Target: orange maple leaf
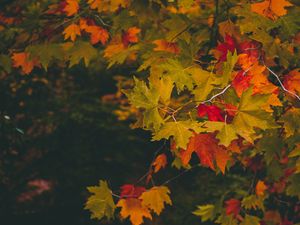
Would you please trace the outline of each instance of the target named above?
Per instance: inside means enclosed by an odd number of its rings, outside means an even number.
[[[256,185],[255,191],[256,189],[256,195],[261,196],[263,196],[264,195],[266,190],[267,190],[267,187],[263,181],[259,180]]]
[[[295,69],[289,72],[288,75],[285,76],[284,80],[284,84],[285,88],[292,92],[296,94],[296,93],[300,94],[300,69],[298,68],[299,69]]]
[[[65,13],[66,11],[67,16],[71,16],[77,13],[79,9],[79,4],[78,2],[80,1],[76,0],[66,0],[66,5],[63,10]]]
[[[159,39],[161,40],[156,40],[152,42],[157,45],[156,46],[153,50],[156,51],[164,51],[176,54],[179,54],[180,50],[176,43],[174,42],[169,42],[165,40]]]
[[[137,34],[139,34],[141,30],[142,29],[140,29],[136,27],[132,27],[127,30],[127,31],[123,33],[122,37],[122,41],[125,46],[126,46],[130,43],[136,43],[138,42],[138,38]]]
[[[152,165],[154,168],[154,173],[157,173],[160,169],[165,167],[167,164],[167,158],[165,154],[161,154],[157,156],[152,164]]]
[[[214,170],[215,170],[214,160],[215,162],[216,160],[216,164],[223,174],[225,173],[225,169],[228,161],[230,160],[230,156],[228,154],[226,150],[223,146],[218,145],[218,141],[215,139],[213,135],[209,134],[197,134],[191,138],[186,150],[182,150],[180,154],[180,157],[182,161],[183,165],[187,165],[189,162],[191,158],[192,153],[195,152],[198,156],[200,160],[200,162],[203,166],[207,166]]]
[[[63,34],[65,35],[64,38],[65,40],[69,38],[73,41],[75,41],[77,36],[81,36],[80,26],[76,24],[74,24],[74,23],[70,25],[64,29]]]
[[[257,3],[251,4],[251,11],[255,12],[259,14],[269,18],[273,20],[277,19],[278,17],[283,16],[287,14],[287,9],[286,11],[285,7],[294,6],[289,1],[285,0],[265,0],[265,1]]]
[[[80,30],[84,31],[89,27],[87,19],[83,18],[80,18],[79,23]]]
[[[25,52],[20,52],[22,53],[13,53],[12,58],[13,62],[13,66],[16,67],[21,67],[23,73],[28,74],[33,70],[34,66],[38,66],[40,65],[37,59],[31,59],[29,58],[29,54]]]
[[[117,204],[118,205],[116,206],[121,208],[120,214],[122,219],[123,218],[124,219],[128,217],[133,225],[139,225],[143,223],[143,219],[144,217],[147,218],[152,219],[152,217],[148,208],[143,206],[141,202],[141,200],[134,198],[129,198],[125,199],[120,199]]]
[[[100,42],[104,45],[108,40],[109,36],[109,34],[107,30],[99,26],[93,25],[92,26],[88,26],[86,29],[86,32],[90,33],[90,40],[92,44],[98,44],[96,43]]]

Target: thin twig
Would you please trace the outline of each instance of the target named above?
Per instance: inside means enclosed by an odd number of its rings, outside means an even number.
[[[171,182],[175,180],[180,177],[186,173],[199,166],[199,164],[198,164],[196,165],[195,165],[187,169],[175,176],[169,179],[163,183],[161,184],[164,185],[169,184]]]
[[[227,89],[231,87],[231,84],[228,85],[220,92],[214,95],[209,99],[201,102],[201,104],[203,104],[209,102],[210,102],[215,98],[223,94],[227,91]]]
[[[268,67],[266,66],[264,62],[263,63],[264,65],[270,73],[274,76],[275,76],[279,83],[282,89],[286,92],[297,98],[299,101],[300,99],[300,95],[299,97],[296,93],[292,92],[284,87],[284,86],[278,75],[274,72]]]

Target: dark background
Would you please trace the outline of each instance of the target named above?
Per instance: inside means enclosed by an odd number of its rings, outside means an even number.
[[[117,194],[121,185],[135,182],[146,172],[155,152],[163,144],[159,142],[152,142],[149,133],[140,129],[133,130],[129,128],[130,121],[119,121],[112,112],[118,108],[118,104],[107,104],[101,103],[101,96],[116,92],[116,84],[113,78],[115,74],[129,75],[132,68],[122,68],[122,70],[110,70],[111,75],[104,71],[88,71],[80,65],[68,71],[48,71],[47,73],[37,69],[32,75],[24,76],[17,74],[3,77],[0,86],[0,110],[1,114],[0,129],[0,224],[9,225],[76,225],[109,224],[129,224],[127,220],[122,222],[117,218],[110,222],[104,220],[100,221],[90,219],[90,213],[84,209],[84,203],[89,195],[86,189],[87,186],[97,185],[100,179],[107,180],[111,189]],[[147,221],[147,224],[165,224],[183,225],[201,224],[200,219],[190,213],[196,209],[196,205],[213,203],[218,200],[224,191],[239,185],[236,177],[215,176],[214,172],[204,168],[196,168],[171,182],[169,186],[173,203],[172,207],[168,206],[160,217],[154,216],[153,221]],[[20,195],[32,190],[28,182],[37,179],[43,179],[51,182],[52,188],[26,201],[17,201]],[[168,168],[155,176],[154,180],[158,185],[182,172],[171,167],[169,162]],[[167,144],[164,150],[170,155]],[[18,87],[14,91],[12,87]],[[4,117],[8,115],[10,119]]]

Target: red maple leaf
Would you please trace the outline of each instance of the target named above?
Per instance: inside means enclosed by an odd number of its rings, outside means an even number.
[[[229,35],[226,34],[224,43],[217,44],[219,45],[216,48],[221,54],[220,58],[219,56],[219,61],[226,61],[227,57],[228,50],[229,51],[233,53],[237,47],[236,40],[235,42],[234,38]]]
[[[207,116],[209,121],[220,121],[224,122],[224,117],[222,116],[222,112],[220,108],[216,106],[213,105],[209,106],[204,104],[200,104],[197,109],[199,118],[200,117],[204,117]]]
[[[258,42],[254,41],[243,41],[245,42],[241,42],[238,47],[238,53],[241,54],[246,54],[250,57],[252,57],[256,59],[258,59],[261,53],[260,50],[260,44]]]
[[[212,134],[197,134],[191,138],[186,150],[182,150],[180,153],[180,157],[184,165],[188,164],[191,158],[193,152],[195,152],[197,155],[200,161],[201,165],[208,167],[209,167],[213,170],[215,170],[215,166],[214,162],[216,162],[217,167],[219,167],[223,174],[224,172],[225,174],[225,170],[227,163],[230,159],[229,155],[227,153],[226,149],[222,146],[218,145],[218,142]]]
[[[121,191],[120,197],[123,198],[129,198],[127,197],[134,198],[138,198],[145,190],[146,192],[146,188],[141,186],[137,186],[130,184],[126,184],[120,187]]]
[[[226,210],[226,214],[228,215],[232,214],[236,217],[239,213],[241,209],[241,204],[240,200],[235,199],[231,198],[233,199],[230,199],[225,202],[226,206],[225,205]]]
[[[239,97],[241,97],[242,93],[247,89],[249,88],[251,84],[250,83],[252,77],[247,75],[244,71],[239,71],[241,72],[238,72],[234,79],[233,78],[232,85],[236,92]]]

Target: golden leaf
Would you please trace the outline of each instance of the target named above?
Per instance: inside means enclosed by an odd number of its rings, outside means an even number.
[[[152,217],[148,208],[144,207],[141,202],[141,200],[133,198],[129,198],[127,199],[120,199],[117,204],[118,205],[116,206],[121,208],[120,214],[122,219],[123,218],[124,219],[128,217],[133,225],[139,225],[143,223],[143,217],[147,218],[152,219]]]

